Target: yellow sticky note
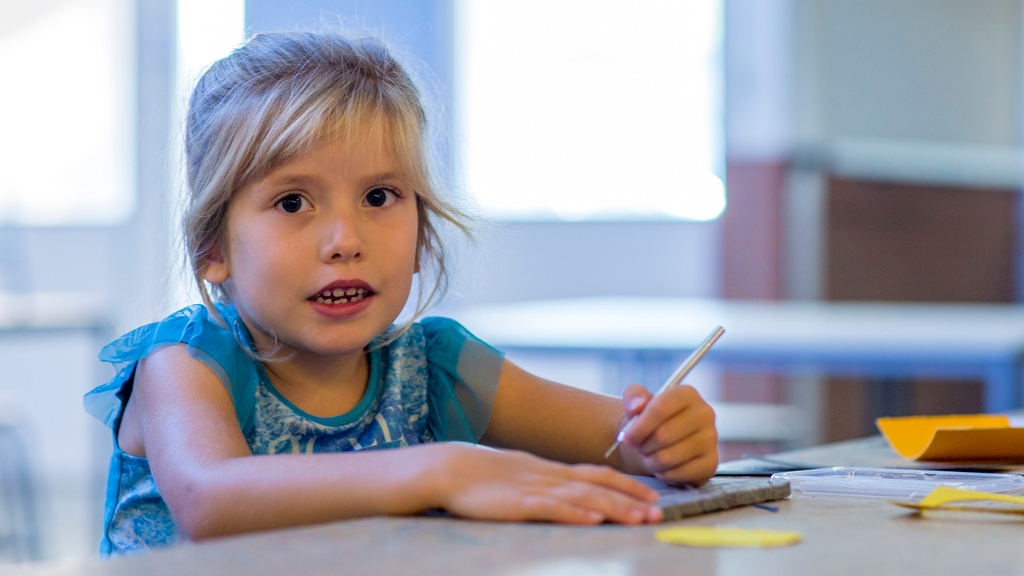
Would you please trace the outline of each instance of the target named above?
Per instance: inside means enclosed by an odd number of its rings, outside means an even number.
[[[660,529],[656,531],[656,538],[663,543],[702,547],[776,547],[794,544],[801,541],[802,536],[799,532],[757,529],[722,527],[693,526]]]
[[[1024,428],[1012,428],[1006,415],[953,415],[949,416],[921,416],[877,419],[876,424],[894,450],[907,459],[940,461],[947,460],[969,461],[1000,460],[1009,461],[1024,460]]]
[[[937,487],[919,502],[913,502],[893,501],[894,504],[923,511],[939,508],[946,510],[954,510],[978,512],[987,512],[1009,514],[1024,514],[1024,497],[968,490],[946,487]],[[1015,504],[1019,507],[1005,508],[989,508],[966,505],[946,506],[949,504],[959,502],[981,502],[983,501]]]

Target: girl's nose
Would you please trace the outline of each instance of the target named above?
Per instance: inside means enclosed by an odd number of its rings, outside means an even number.
[[[353,215],[346,215],[333,218],[325,224],[325,228],[323,232],[320,251],[322,260],[326,262],[344,262],[362,258],[365,250],[362,240],[361,226],[358,218]]]

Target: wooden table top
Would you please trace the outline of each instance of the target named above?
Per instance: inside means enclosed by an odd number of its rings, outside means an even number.
[[[826,498],[797,495],[778,503],[778,512],[748,507],[688,519],[671,525],[710,525],[801,531],[804,541],[788,547],[768,549],[705,549],[663,545],[654,539],[655,526],[631,527],[612,526],[573,527],[544,524],[491,523],[444,518],[372,518],[250,535],[182,546],[137,557],[72,564],[22,566],[10,572],[29,575],[128,575],[199,574],[253,576],[291,574],[310,576],[325,574],[414,574],[418,576],[471,574],[528,575],[562,575],[591,574],[620,576],[658,574],[726,575],[777,574],[781,575],[858,574],[987,575],[1024,573],[1024,518],[992,515],[937,513],[922,517],[879,499]]]

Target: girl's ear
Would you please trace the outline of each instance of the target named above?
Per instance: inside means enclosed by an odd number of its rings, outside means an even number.
[[[218,244],[212,248],[207,258],[206,266],[203,272],[203,278],[211,284],[216,285],[224,284],[230,277],[230,271],[227,263]]]

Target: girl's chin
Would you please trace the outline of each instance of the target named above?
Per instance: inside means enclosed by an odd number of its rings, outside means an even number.
[[[344,342],[335,341],[329,342],[319,341],[315,342],[302,342],[297,345],[291,344],[283,346],[275,356],[283,360],[295,360],[319,358],[339,358],[363,354],[369,342],[356,341]]]
[[[289,346],[295,353],[326,357],[339,357],[362,354],[370,344],[386,327],[371,326],[360,323],[340,326],[332,326],[313,333],[296,334],[295,339],[289,342]]]

